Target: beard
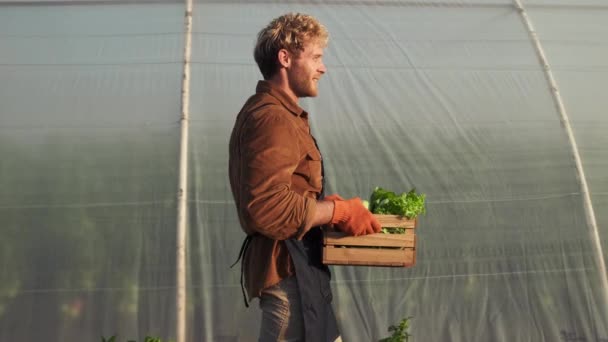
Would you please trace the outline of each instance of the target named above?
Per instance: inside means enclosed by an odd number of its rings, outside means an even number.
[[[293,78],[290,86],[294,93],[298,98],[307,97],[317,97],[318,93],[317,81],[313,80],[311,77],[304,75],[299,75]]]

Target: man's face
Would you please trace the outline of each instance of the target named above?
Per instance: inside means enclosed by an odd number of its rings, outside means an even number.
[[[318,93],[318,82],[321,77],[326,71],[326,69],[322,59],[323,55],[323,48],[320,44],[313,42],[304,45],[304,50],[300,52],[299,56],[294,56],[290,67],[287,69],[290,88],[298,98],[305,97],[315,97]]]

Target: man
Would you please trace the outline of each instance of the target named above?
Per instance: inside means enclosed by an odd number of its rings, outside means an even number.
[[[291,12],[275,19],[259,33],[253,55],[265,80],[258,82],[255,94],[248,99],[238,115],[230,138],[229,177],[241,225],[247,236],[240,253],[243,257],[241,277],[245,276],[245,287],[250,298],[259,297],[262,314],[260,341],[333,341],[340,338],[331,304],[331,294],[329,269],[321,263],[322,239],[321,225],[329,224],[352,235],[362,235],[381,231],[379,223],[363,205],[359,197],[345,200],[336,194],[323,198],[323,168],[321,154],[311,133],[307,113],[298,104],[298,98],[318,96],[318,82],[326,71],[322,58],[328,39],[328,32],[314,17]]]

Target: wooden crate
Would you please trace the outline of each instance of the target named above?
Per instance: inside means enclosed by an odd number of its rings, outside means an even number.
[[[416,243],[415,229],[417,224],[417,220],[409,220],[403,217],[395,215],[384,215],[374,214],[380,223],[382,227],[397,227],[406,228],[406,234],[388,234],[380,233],[354,237],[341,232],[333,231],[324,232],[323,263],[327,265],[348,265],[371,266],[410,267],[414,265],[416,257],[415,251]]]

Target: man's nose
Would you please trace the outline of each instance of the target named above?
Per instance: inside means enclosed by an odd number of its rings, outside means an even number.
[[[321,63],[320,67],[319,67],[318,71],[323,74],[326,73],[327,70],[325,65],[323,64],[325,63]]]

